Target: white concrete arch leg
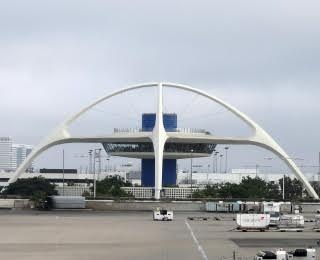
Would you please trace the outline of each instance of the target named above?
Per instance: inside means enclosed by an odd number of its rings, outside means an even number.
[[[27,168],[29,167],[30,163],[36,159],[41,153],[45,151],[51,147],[61,143],[66,139],[70,137],[70,135],[65,125],[61,125],[63,126],[58,127],[54,132],[45,139],[36,147],[35,147],[25,160],[23,161],[16,171],[13,177],[8,181],[7,185],[16,181],[22,173],[24,173]]]
[[[167,135],[163,124],[163,89],[162,84],[159,84],[158,88],[157,103],[156,120],[155,125],[153,130],[152,139],[154,149],[155,163],[155,196],[154,194],[155,199],[160,199],[160,195],[162,188],[162,176],[163,160],[163,156],[164,146],[167,139]]]
[[[257,125],[256,134],[254,138],[252,138],[256,144],[257,145],[266,149],[272,152],[276,155],[291,169],[293,173],[302,183],[307,191],[309,195],[316,199],[319,199],[319,196],[315,191],[305,176],[297,166],[295,163],[288,155],[272,137],[266,132],[261,128]]]
[[[285,152],[274,140],[267,132],[248,116],[229,104],[222,100],[216,97],[204,92],[188,86],[179,84],[169,83],[163,83],[164,87],[169,87],[181,89],[196,93],[202,96],[206,97],[219,104],[227,109],[236,116],[249,126],[254,131],[253,136],[247,139],[248,143],[252,142],[258,145],[266,148],[272,151],[284,160],[285,163],[291,168],[298,179],[301,180],[304,185],[310,196],[314,197],[315,199],[319,199],[319,197],[306,178],[293,161],[288,156]]]
[[[38,145],[37,145],[24,161],[15,172],[8,182],[8,184],[16,181],[27,168],[34,159],[40,154],[52,146],[63,143],[65,139],[71,137],[68,131],[68,127],[76,120],[88,111],[98,104],[109,99],[113,97],[121,94],[125,92],[137,89],[145,88],[149,88],[158,86],[158,83],[150,82],[152,83],[147,83],[143,84],[135,85],[122,89],[116,91],[110,94],[104,96],[98,99],[86,106],[70,117],[69,117],[60,124],[53,133],[49,135]]]

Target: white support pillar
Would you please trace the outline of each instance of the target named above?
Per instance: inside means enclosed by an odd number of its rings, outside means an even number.
[[[163,156],[164,146],[167,139],[167,135],[163,124],[163,87],[161,83],[159,83],[158,88],[157,103],[156,120],[152,135],[152,140],[154,149],[155,163],[155,199],[160,199],[160,193],[162,189],[162,178],[163,160]]]

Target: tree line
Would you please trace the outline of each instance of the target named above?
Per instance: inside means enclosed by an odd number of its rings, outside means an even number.
[[[287,176],[284,177],[284,186],[283,183],[283,178],[279,179],[278,182],[268,182],[258,177],[252,178],[248,176],[243,178],[239,184],[227,182],[226,183],[207,185],[204,190],[199,190],[193,193],[193,198],[223,198],[230,199],[234,198],[251,199],[270,199],[279,200],[283,198],[283,186],[284,190],[285,199],[290,200],[295,200],[304,198],[309,197],[305,190],[303,186],[302,182],[295,178],[293,179]],[[320,185],[317,183],[312,183],[312,185],[315,189],[319,195],[320,189]]]

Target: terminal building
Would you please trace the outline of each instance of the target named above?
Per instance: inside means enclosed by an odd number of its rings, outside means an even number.
[[[177,185],[177,159],[195,158],[202,157],[207,157],[211,155],[215,148],[216,144],[194,143],[183,143],[167,142],[164,147],[162,178],[162,186],[167,187]],[[155,163],[153,145],[150,139],[150,142],[136,143],[116,143],[118,142],[110,143],[102,143],[107,153],[112,156],[116,156],[141,159],[141,184],[145,187],[155,187]],[[201,129],[184,129],[178,128],[177,119],[177,114],[173,113],[172,114],[166,113],[163,116],[163,122],[166,132],[187,132],[197,134],[197,133],[206,134],[211,134]],[[142,115],[142,132],[151,132],[155,126],[156,114],[150,113],[146,113]],[[116,132],[136,131],[133,129],[115,129]]]

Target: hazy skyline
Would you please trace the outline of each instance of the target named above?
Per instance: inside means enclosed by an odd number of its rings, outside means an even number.
[[[158,3],[147,1],[29,1],[1,1],[0,6],[0,81],[1,97],[0,108],[1,136],[11,136],[16,143],[36,144],[67,116],[91,101],[118,88],[133,84],[152,81],[168,81],[187,84],[206,91],[223,99],[249,115],[267,130],[291,156],[303,158],[306,165],[315,165],[320,151],[319,131],[320,95],[320,29],[319,2],[281,1],[258,2],[254,1],[229,1],[225,2],[201,1],[190,3],[183,1],[162,1]],[[251,163],[268,164],[262,159],[269,154],[254,147],[234,147],[230,152],[230,163],[237,167]],[[57,165],[60,161],[51,157],[58,154],[53,152],[39,159],[38,166]],[[72,159],[75,152],[85,153],[86,149],[68,146],[70,167],[78,163]],[[120,117],[112,123],[112,127],[133,124]],[[215,127],[210,121],[205,127]],[[142,96],[136,103],[145,102]],[[216,120],[225,120],[223,115]],[[316,171],[312,167],[307,171]]]

